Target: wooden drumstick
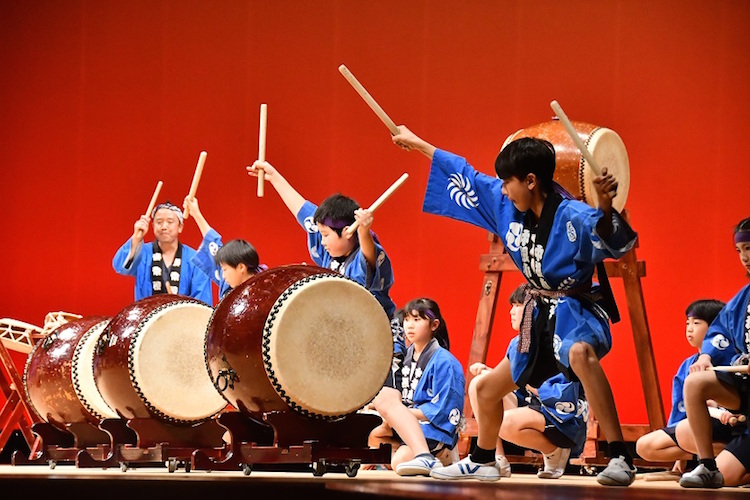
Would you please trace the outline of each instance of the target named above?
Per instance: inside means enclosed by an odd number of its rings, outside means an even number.
[[[152,216],[152,212],[154,208],[161,189],[164,183],[160,180],[158,182],[147,209],[144,215],[149,218]],[[144,233],[141,229],[136,231],[136,239],[140,239]]]
[[[716,407],[708,406],[709,415],[716,420],[721,420],[721,415],[724,413],[732,413],[728,410],[722,409]],[[733,426],[740,422],[745,422],[746,420],[745,414],[738,417],[734,416],[730,417],[729,422],[728,420],[729,425]]]
[[[730,365],[728,366],[713,366],[709,367],[709,370],[725,372],[734,373],[748,373],[748,365]]]
[[[600,176],[602,171],[583,142],[570,121],[556,100],[554,100],[549,104],[553,110],[573,141],[581,152],[583,156],[595,175]]]
[[[196,167],[188,196],[189,199],[194,199],[198,187],[207,155],[206,151],[202,151],[199,156],[198,162]],[[189,206],[185,205],[183,212],[183,217],[186,221],[189,217]]]
[[[260,109],[259,145],[258,158],[259,161],[265,161],[266,155],[266,142],[267,120],[267,104],[261,104]],[[258,169],[258,174],[257,197],[264,197],[264,170],[261,168]]]
[[[397,135],[399,131],[396,125],[385,112],[382,108],[349,70],[346,66],[342,64],[338,68],[340,72],[381,120],[388,128],[392,135]]]
[[[369,208],[369,211],[374,212],[378,208],[408,179],[409,175],[405,172],[401,177],[392,184]],[[351,225],[350,225],[346,231],[347,235],[352,235],[357,229],[359,225],[358,221],[356,221]]]

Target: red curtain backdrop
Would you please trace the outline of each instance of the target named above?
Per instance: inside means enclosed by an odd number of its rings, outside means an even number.
[[[440,147],[463,155],[480,170],[493,175],[493,160],[508,134],[551,118],[550,100],[557,99],[571,118],[607,127],[619,132],[629,151],[631,182],[626,208],[640,237],[639,258],[647,262],[644,293],[662,392],[668,412],[672,376],[682,360],[693,352],[684,337],[684,308],[696,298],[730,299],[746,282],[730,236],[735,223],[750,215],[747,83],[750,79],[750,4],[744,1],[428,1],[188,1],[28,0],[0,4],[0,131],[2,215],[0,219],[0,316],[40,324],[48,311],[114,315],[133,301],[133,279],[116,275],[110,266],[113,253],[132,233],[134,221],[146,208],[158,179],[165,183],[160,199],[180,204],[187,193],[200,151],[209,153],[197,194],[203,213],[225,239],[244,238],[253,243],[268,266],[308,261],[304,235],[269,184],[264,198],[256,198],[256,185],[243,168],[257,158],[259,104],[268,103],[267,157],[305,197],[317,203],[335,191],[350,195],[366,207],[405,171],[411,178],[376,214],[374,227],[394,263],[396,282],[392,294],[398,305],[423,294],[438,300],[446,318],[455,355],[466,364],[482,282],[478,257],[489,249],[486,231],[420,212],[429,163],[419,153],[406,153],[391,144],[389,133],[336,69],[345,63],[393,119]],[[621,281],[612,279],[625,320],[613,327],[614,348],[602,363],[611,381],[622,423],[647,422]],[[514,272],[503,279],[489,362],[497,363],[510,336],[506,299],[521,278]],[[197,248],[201,234],[189,219],[182,240]]]

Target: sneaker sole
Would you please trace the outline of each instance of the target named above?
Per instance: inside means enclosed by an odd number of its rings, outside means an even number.
[[[397,475],[402,476],[430,476],[430,470],[422,468],[415,468],[403,467],[396,470]]]
[[[563,474],[564,473],[551,473],[543,471],[537,473],[537,477],[541,479],[556,479],[560,478]]]
[[[457,476],[449,475],[445,475],[435,471],[431,471],[430,477],[437,479],[444,480],[463,480],[472,479],[481,481],[492,482],[498,481],[502,478],[499,476],[487,476],[465,475]]]
[[[625,487],[629,486],[633,483],[635,478],[631,478],[629,482],[622,482],[618,480],[608,476],[597,476],[597,482],[602,485],[607,486],[616,486]]]

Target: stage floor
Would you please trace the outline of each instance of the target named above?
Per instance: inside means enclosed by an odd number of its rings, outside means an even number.
[[[583,500],[590,499],[661,499],[684,498],[699,499],[748,498],[749,488],[726,488],[719,490],[685,490],[673,481],[646,481],[640,478],[629,488],[604,487],[597,484],[594,477],[567,475],[557,480],[541,480],[532,474],[518,474],[494,483],[471,481],[446,482],[425,478],[401,478],[391,471],[360,471],[354,479],[340,473],[327,473],[321,477],[313,477],[312,473],[270,472],[254,471],[246,477],[242,472],[211,471],[196,471],[186,472],[182,468],[171,474],[165,468],[157,467],[130,469],[125,472],[115,468],[103,469],[76,468],[72,465],[59,465],[53,469],[42,465],[24,466],[0,465],[0,488],[3,498],[11,498],[9,494],[51,494],[64,497],[90,498],[94,496],[111,500],[141,498],[202,498],[214,500],[230,494],[246,495],[267,495],[271,498],[295,498],[302,500],[309,498],[473,498],[527,500],[546,498]]]

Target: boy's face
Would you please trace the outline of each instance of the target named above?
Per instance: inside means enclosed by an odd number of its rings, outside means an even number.
[[[181,224],[177,215],[174,211],[167,209],[161,209],[156,212],[153,221],[153,227],[154,235],[159,243],[172,243],[177,241],[179,235],[183,229],[183,225]]]
[[[511,177],[508,179],[503,179],[502,192],[514,205],[520,212],[525,212],[531,207],[531,196],[533,185],[530,181],[531,174],[525,179],[520,179],[516,177]]]
[[[741,242],[736,244],[736,248],[740,258],[742,264],[745,268],[749,276],[750,274],[750,242]]]
[[[240,264],[236,267],[232,267],[231,265],[222,262],[220,265],[222,272],[223,279],[231,288],[235,288],[251,276],[251,275],[247,273],[247,268],[244,264]]]
[[[519,332],[520,328],[523,316],[523,303],[512,303],[510,310],[510,318],[512,329]]]
[[[693,348],[700,349],[703,340],[708,329],[709,325],[705,320],[700,319],[690,316],[688,316],[686,320],[686,339]]]
[[[341,257],[349,254],[356,245],[356,240],[353,238],[346,238],[344,231],[340,237],[333,229],[321,223],[317,223],[318,230],[321,236],[321,242],[328,253],[333,257]]]

